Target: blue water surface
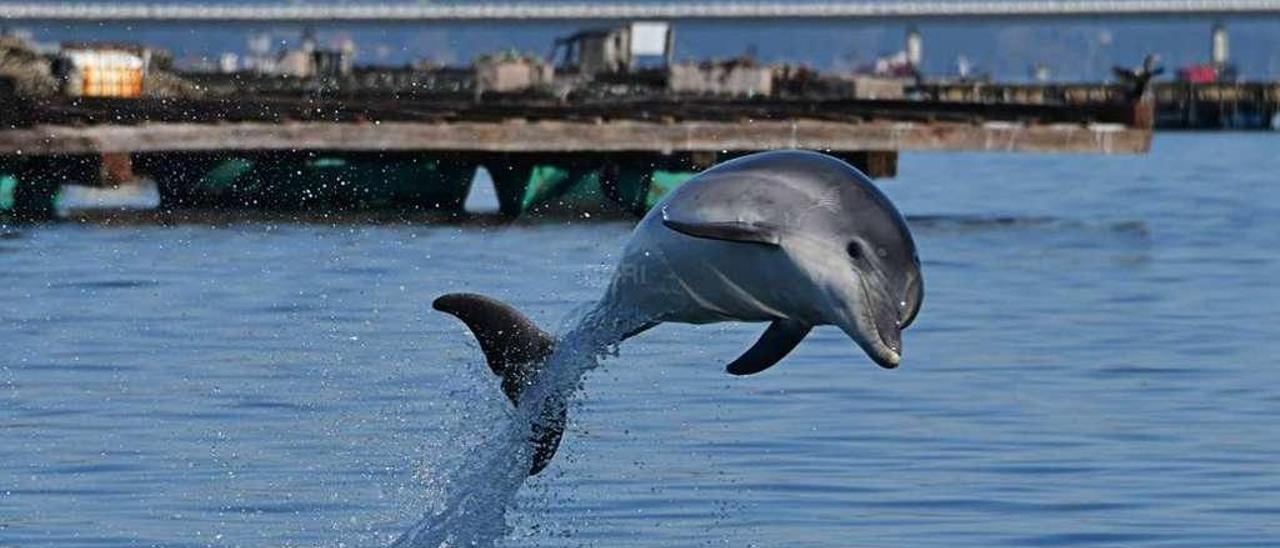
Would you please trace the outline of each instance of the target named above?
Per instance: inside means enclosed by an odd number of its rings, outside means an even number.
[[[1276,243],[1280,230],[1280,136],[1270,134],[1162,134],[1147,157],[903,154],[900,178],[882,185],[910,218],[924,264],[927,293],[922,313],[905,337],[905,365],[881,371],[836,329],[819,328],[785,362],[755,377],[731,378],[722,368],[762,330],[759,325],[663,326],[632,340],[585,381],[564,446],[548,471],[527,483],[509,514],[505,545],[518,546],[1275,545],[1280,536],[1280,290]],[[462,325],[429,309],[433,296],[450,291],[479,291],[511,302],[552,330],[601,292],[629,228],[627,223],[562,222],[494,227],[297,223],[260,221],[169,226],[66,223],[2,229],[0,260],[7,290],[0,303],[0,546],[357,546],[386,544],[439,503],[447,468],[474,458],[475,440],[508,418],[508,406]]]

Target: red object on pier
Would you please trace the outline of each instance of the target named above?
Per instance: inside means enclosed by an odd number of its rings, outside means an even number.
[[[1200,65],[1191,65],[1179,69],[1177,73],[1177,78],[1179,81],[1198,84],[1213,83],[1218,81],[1219,73],[1218,69],[1214,65],[1208,64],[1202,64]]]

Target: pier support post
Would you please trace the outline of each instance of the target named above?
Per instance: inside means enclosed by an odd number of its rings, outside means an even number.
[[[128,153],[108,153],[101,156],[102,171],[101,176],[101,183],[106,186],[118,186],[137,182],[137,178],[134,172],[132,158]]]
[[[840,158],[857,168],[869,177],[875,179],[896,177],[898,161],[898,150],[883,150],[881,151],[861,151],[835,154]]]
[[[212,170],[219,160],[217,155],[209,153],[154,153],[135,156],[133,160],[133,168],[154,180],[160,195],[160,209],[167,210],[198,205],[201,197],[197,192],[198,181]]]
[[[515,154],[505,154],[483,163],[489,173],[494,185],[498,200],[500,214],[506,217],[513,218],[519,215],[522,209],[522,201],[532,173],[533,163],[528,159]]]

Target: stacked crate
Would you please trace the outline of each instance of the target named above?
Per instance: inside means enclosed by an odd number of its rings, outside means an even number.
[[[62,52],[62,59],[65,64],[65,80],[64,93],[70,96],[85,97],[141,97],[143,89],[143,81],[146,63],[142,57],[132,52],[104,49],[67,49]]]

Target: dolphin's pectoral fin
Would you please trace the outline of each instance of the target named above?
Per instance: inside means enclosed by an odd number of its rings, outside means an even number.
[[[727,366],[727,371],[734,375],[748,375],[758,373],[774,365],[788,354],[802,341],[812,328],[810,325],[793,321],[779,320],[773,322],[756,343],[742,355]]]
[[[533,451],[529,476],[537,475],[549,464],[557,450],[562,438],[567,422],[567,404],[562,402],[553,410],[549,410],[546,417],[541,420],[536,420],[532,423],[530,440],[532,443]]]
[[[668,218],[664,215],[663,224],[671,229],[692,237],[747,243],[754,243],[775,246],[779,245],[781,241],[781,235],[778,227],[766,223],[742,221],[712,222],[689,222]]]

